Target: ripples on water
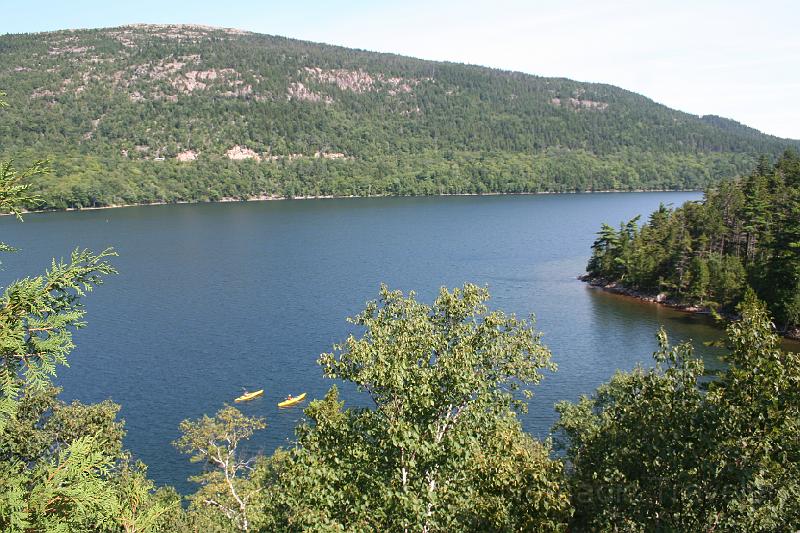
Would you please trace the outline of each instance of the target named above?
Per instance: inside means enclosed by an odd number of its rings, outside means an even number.
[[[278,410],[276,403],[290,393],[321,397],[332,383],[323,379],[315,359],[350,332],[345,317],[361,310],[365,301],[376,297],[381,281],[393,288],[417,290],[419,299],[430,302],[441,285],[458,286],[467,281],[490,286],[493,307],[525,316],[533,312],[560,369],[545,375],[523,420],[527,430],[544,437],[555,418],[553,403],[588,393],[618,370],[650,363],[658,326],[663,323],[674,340],[695,338],[699,355],[717,366],[717,353],[701,344],[721,335],[703,319],[589,288],[575,279],[584,269],[595,234],[602,222],[616,223],[655,210],[661,202],[677,204],[701,196],[696,193],[619,193],[613,194],[319,200],[164,206],[28,215],[22,225],[6,217],[1,221],[4,240],[22,248],[20,253],[4,257],[3,282],[46,268],[52,255],[67,255],[75,245],[99,250],[112,244],[121,255],[113,261],[121,272],[86,299],[89,328],[78,332],[70,368],[58,372],[64,398],[92,402],[110,398],[121,404],[128,431],[126,445],[149,465],[152,478],[188,491],[186,479],[196,468],[171,447],[181,419],[213,413],[245,389],[265,388],[264,397],[240,406],[248,414],[265,416],[270,427],[251,444],[265,453],[288,443],[302,410]],[[346,386],[343,394],[349,405],[362,405],[365,399]]]

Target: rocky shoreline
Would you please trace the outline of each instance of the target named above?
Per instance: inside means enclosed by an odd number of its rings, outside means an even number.
[[[712,316],[712,309],[706,306],[700,306],[687,303],[670,297],[665,293],[652,294],[639,291],[629,288],[617,282],[591,276],[586,274],[577,277],[578,279],[589,284],[591,287],[643,301],[665,306],[680,311],[690,313]],[[800,328],[795,328],[785,332],[777,332],[785,338],[794,341],[800,341]],[[736,320],[738,315],[722,313],[718,314],[727,320]]]

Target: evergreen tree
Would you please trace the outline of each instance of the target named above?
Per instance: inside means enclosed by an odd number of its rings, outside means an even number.
[[[773,166],[763,157],[756,170],[744,179],[724,182],[706,192],[703,202],[689,202],[674,211],[662,206],[650,216],[647,224],[638,229],[630,222],[621,224],[619,231],[604,223],[592,248],[592,255],[587,266],[588,277],[619,284],[648,293],[666,292],[674,298],[688,304],[697,304],[732,312],[749,285],[766,301],[781,330],[788,331],[797,326],[800,316],[800,155],[789,149]]]

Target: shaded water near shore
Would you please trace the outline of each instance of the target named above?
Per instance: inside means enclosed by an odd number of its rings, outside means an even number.
[[[121,256],[113,261],[121,273],[86,298],[89,328],[78,332],[70,367],[58,372],[64,398],[92,402],[110,398],[121,404],[128,431],[126,445],[149,466],[153,478],[189,491],[186,479],[196,469],[171,446],[181,419],[213,413],[241,393],[242,388],[266,390],[261,398],[240,406],[245,413],[267,417],[268,429],[257,436],[250,446],[268,453],[291,440],[301,409],[279,410],[275,403],[290,393],[321,397],[332,383],[322,378],[315,359],[351,331],[344,318],[361,310],[365,301],[376,297],[380,282],[405,290],[415,289],[420,300],[431,301],[440,286],[457,286],[469,281],[488,286],[493,296],[490,306],[520,315],[537,314],[537,324],[560,369],[546,374],[522,420],[527,430],[544,438],[555,419],[554,402],[589,393],[617,371],[650,364],[658,326],[663,323],[673,340],[694,339],[698,354],[712,367],[719,366],[718,350],[702,345],[722,334],[707,319],[593,289],[575,278],[583,272],[595,234],[602,222],[617,223],[666,204],[701,198],[698,193],[621,193],[572,195],[343,199],[142,207],[84,212],[29,214],[22,225],[7,217],[0,221],[4,240],[22,248],[20,253],[5,256],[2,282],[44,270],[52,256],[66,256],[73,247],[116,247]],[[366,400],[347,386],[342,392],[349,405],[360,405]]]

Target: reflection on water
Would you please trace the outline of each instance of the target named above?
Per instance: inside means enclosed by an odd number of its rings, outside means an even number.
[[[598,322],[610,330],[620,330],[628,340],[642,336],[649,330],[654,339],[659,327],[663,326],[668,335],[671,344],[676,344],[680,342],[691,341],[695,355],[702,358],[707,369],[717,369],[723,367],[719,357],[724,353],[724,349],[707,345],[724,338],[724,330],[709,316],[683,312],[653,303],[587,286],[587,290]],[[652,345],[658,347],[655,339]]]
[[[650,325],[656,327],[663,325],[669,336],[672,344],[691,340],[696,355],[702,358],[707,368],[718,369],[724,366],[719,357],[725,354],[725,349],[707,345],[711,343],[716,345],[725,340],[725,322],[719,322],[709,315],[681,311],[669,307],[592,287],[586,285],[599,322],[610,321],[607,327],[624,327],[629,331]],[[795,340],[782,339],[781,345],[783,349],[791,351],[800,351],[800,342]]]

